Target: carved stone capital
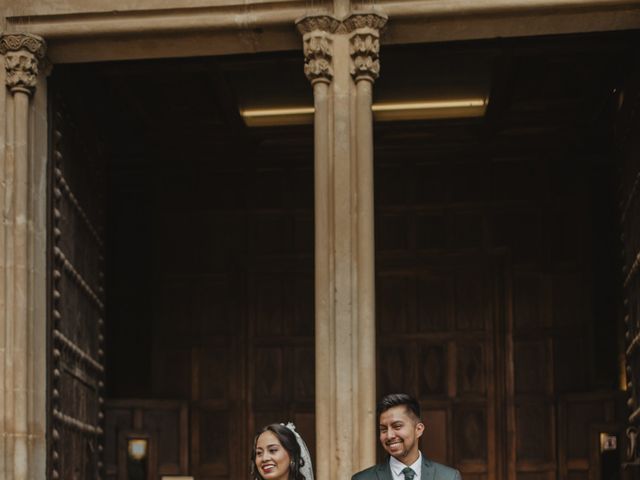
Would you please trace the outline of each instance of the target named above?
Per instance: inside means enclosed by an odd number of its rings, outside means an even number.
[[[387,24],[388,18],[386,15],[380,13],[370,12],[364,12],[362,13],[352,13],[343,20],[343,23],[347,33],[351,33],[360,29],[369,29],[376,30],[380,33]]]
[[[31,94],[36,87],[39,63],[44,57],[46,50],[46,46],[44,41],[41,37],[31,34],[5,34],[0,37],[0,54],[5,55],[5,67],[7,72],[6,81],[7,86],[12,93],[19,92]]]
[[[350,52],[352,60],[351,69],[351,74],[356,82],[360,80],[368,80],[372,82],[379,77],[380,67],[379,54],[380,48],[379,35],[377,30],[369,29],[360,29],[350,37]]]
[[[303,49],[305,60],[304,72],[311,83],[321,82],[330,83],[333,77],[332,58],[333,55],[331,34],[335,33],[341,23],[335,18],[328,15],[309,15],[295,22],[299,31],[303,36]]]
[[[303,48],[305,59],[304,72],[312,85],[317,82],[321,82],[330,83],[333,77],[332,56],[332,39],[326,32],[314,31],[303,36]]]
[[[387,17],[381,14],[371,12],[367,13],[354,13],[348,16],[343,22],[346,31],[352,34],[350,40],[350,52],[352,60],[351,73],[355,81],[364,80],[368,80],[372,82],[378,78],[380,70],[379,51],[380,53],[380,34],[387,22]]]
[[[322,14],[317,15],[307,15],[301,18],[296,21],[296,26],[299,32],[303,35],[317,31],[329,33],[335,33],[342,23],[336,18],[330,15]]]

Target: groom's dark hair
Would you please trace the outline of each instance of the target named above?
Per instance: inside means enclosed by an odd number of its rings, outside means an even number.
[[[420,406],[416,399],[405,393],[396,393],[392,394],[389,394],[381,398],[377,406],[377,416],[380,420],[380,415],[384,412],[396,406],[405,406],[409,415],[415,417],[415,421],[421,421],[421,413]]]

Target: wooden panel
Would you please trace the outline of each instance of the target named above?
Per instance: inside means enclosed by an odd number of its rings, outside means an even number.
[[[454,298],[455,319],[456,329],[464,331],[484,331],[487,324],[488,313],[492,311],[486,303],[487,297],[487,276],[486,272],[480,271],[465,271],[455,276]]]
[[[225,410],[203,407],[192,410],[191,429],[191,472],[200,478],[233,477],[230,447],[235,423]]]
[[[484,407],[462,406],[457,406],[454,411],[454,429],[456,442],[455,449],[455,462],[463,467],[467,464],[486,464],[488,460],[487,455],[488,448],[487,441],[487,436],[488,432],[486,411]]]
[[[515,328],[537,327],[544,326],[548,318],[544,309],[545,305],[545,284],[539,273],[533,273],[516,273],[514,280],[514,316]]]
[[[555,369],[556,389],[560,392],[574,392],[584,390],[588,383],[588,370],[584,368],[585,364],[590,361],[585,355],[586,346],[584,338],[573,336],[562,336],[558,335],[554,342]]]
[[[253,392],[254,396],[254,400],[265,402],[279,401],[283,400],[284,392],[284,377],[283,352],[281,348],[267,348],[259,347],[255,349],[254,372],[255,383]]]
[[[424,452],[427,457],[439,463],[446,464],[449,457],[448,451],[451,432],[447,430],[448,422],[448,411],[444,410],[423,410],[423,420],[428,427],[425,430],[422,437],[422,447]]]
[[[294,350],[293,376],[294,380],[294,391],[293,400],[297,402],[304,402],[315,403],[315,350],[311,347],[295,347]]]
[[[427,453],[442,462],[455,465],[462,470],[464,475],[495,476],[495,432],[490,426],[495,421],[494,406],[491,400],[495,394],[494,372],[492,368],[493,350],[491,336],[492,326],[491,319],[495,309],[491,285],[486,281],[489,263],[483,258],[465,257],[457,263],[434,258],[427,264],[379,274],[377,306],[378,315],[378,388],[381,393],[405,391],[418,397],[425,412],[426,436],[423,445]]]
[[[418,214],[416,217],[416,247],[419,249],[431,250],[429,249],[441,249],[445,248],[446,242],[446,220],[444,216],[439,214]]]
[[[440,332],[449,330],[450,315],[451,295],[450,279],[441,274],[435,272],[432,274],[420,274],[417,279],[417,297],[416,301],[417,309],[417,317],[418,331],[423,332]]]
[[[605,407],[603,399],[594,398],[590,400],[586,398],[583,399],[578,398],[574,399],[566,399],[563,411],[564,415],[562,428],[565,429],[567,441],[566,444],[566,450],[567,462],[578,460],[588,461],[590,455],[591,431],[591,426],[597,424],[604,423],[605,419]]]
[[[414,362],[411,356],[412,353],[406,344],[396,345],[392,346],[387,344],[378,354],[379,376],[380,387],[382,391],[389,392],[397,392],[406,391],[408,387],[413,387],[413,380]]]
[[[194,396],[201,400],[224,400],[232,398],[233,381],[229,376],[224,374],[228,368],[229,359],[234,357],[234,349],[230,347],[215,347],[211,346],[205,349],[201,348],[197,350],[197,355],[198,361],[196,373],[198,375],[197,382],[198,391]]]
[[[419,348],[420,361],[419,359],[419,378],[418,382],[419,390],[419,398],[427,398],[433,395],[446,395],[447,389],[448,356],[447,351],[442,345],[421,345]]]
[[[531,402],[517,404],[515,409],[516,417],[516,459],[520,463],[534,462],[538,464],[543,464],[555,461],[554,422],[554,412],[552,406],[546,403],[540,402],[535,403]]]
[[[535,199],[543,193],[539,188],[541,184],[540,179],[543,172],[536,163],[520,158],[505,158],[494,159],[491,165],[491,175],[493,198],[499,200],[514,200]]]
[[[445,200],[445,198],[450,191],[450,184],[443,165],[440,163],[423,163],[417,162],[414,168],[414,174],[411,180],[415,185],[416,197],[416,205],[435,205],[442,204]],[[378,196],[376,191],[376,195],[380,200],[380,205],[387,205],[389,204],[383,196]],[[376,186],[378,189],[387,182],[380,181]],[[375,178],[381,178],[378,174]]]
[[[252,189],[253,193],[251,201],[255,202],[255,207],[264,208],[278,208],[284,206],[285,178],[281,169],[273,169],[267,170],[259,169],[254,172]]]
[[[180,432],[182,427],[181,422],[181,411],[177,410],[152,410],[143,412],[142,431],[149,432],[154,436],[160,440],[156,442],[157,453],[158,469],[158,473],[180,473],[181,457]]]
[[[304,337],[310,338],[314,335],[315,321],[314,284],[314,280],[310,274],[296,274],[290,276],[289,281],[291,286],[290,291],[291,292],[288,296],[288,304],[291,308],[292,322],[291,330],[294,335]]]
[[[465,478],[552,480],[563,464],[562,454],[570,442],[558,427],[558,402],[563,394],[584,395],[594,389],[611,389],[611,376],[607,385],[594,381],[599,344],[593,325],[602,322],[601,335],[611,337],[611,307],[596,309],[594,282],[606,283],[600,261],[594,261],[604,249],[596,246],[606,229],[594,206],[610,203],[605,186],[593,183],[600,170],[577,156],[559,154],[556,147],[542,145],[528,153],[519,146],[492,145],[484,151],[461,146],[454,156],[449,147],[425,152],[418,143],[403,150],[399,142],[395,151],[380,150],[376,160],[376,232],[378,351],[378,394],[403,391],[418,395],[426,412],[438,412],[438,435],[447,439],[447,447],[433,452],[440,460],[460,468]],[[435,434],[422,444],[429,452],[429,444],[437,440]]]
[[[583,279],[577,274],[555,275],[553,279],[553,317],[554,325],[561,327],[575,327],[586,320],[583,318],[591,313],[585,306],[584,300],[585,296]]]
[[[482,247],[484,242],[484,220],[482,215],[474,212],[459,212],[451,215],[447,243],[450,248],[457,249],[472,249]]]
[[[540,261],[542,253],[542,240],[540,215],[536,212],[532,212],[527,209],[524,209],[511,212],[499,212],[495,214],[492,219],[492,226],[491,230],[494,246],[500,246],[509,245],[515,264],[530,264]]]
[[[294,250],[293,220],[288,216],[272,214],[261,214],[253,217],[251,223],[252,232],[251,241],[251,248],[261,255],[270,254],[284,254]]]
[[[192,360],[190,350],[185,348],[166,347],[158,345],[157,348],[158,352],[153,356],[158,359],[154,364],[154,390],[158,396],[166,398],[188,398],[191,390],[191,368]]]
[[[458,342],[457,349],[458,356],[457,363],[457,391],[460,396],[477,394],[483,396],[487,394],[487,378],[485,370],[487,364],[485,346],[481,343]]]
[[[127,430],[132,428],[133,420],[133,412],[127,408],[107,407],[105,410],[105,444],[104,449],[105,473],[107,479],[116,479],[118,472],[117,464],[118,458],[118,446],[117,442],[119,431]]]
[[[541,392],[551,392],[553,388],[553,383],[549,380],[553,379],[551,367],[552,363],[550,347],[548,341],[544,340],[524,340],[514,342],[514,365],[515,371],[519,373],[515,378],[515,394]]]
[[[403,250],[409,247],[409,238],[407,233],[409,229],[409,219],[407,215],[388,214],[380,216],[379,220],[376,224],[376,237],[379,244],[378,249],[387,251]]]
[[[555,472],[519,472],[516,478],[518,480],[552,480],[556,478]]]
[[[312,413],[304,413],[295,413],[292,418],[296,426],[296,429],[300,434],[304,440],[309,450],[312,460],[312,465],[315,465],[316,446],[315,431],[315,415]],[[314,467],[315,470],[318,467]]]
[[[491,186],[489,169],[486,162],[478,161],[473,162],[467,161],[465,162],[457,162],[451,165],[449,175],[453,180],[450,187],[450,201],[453,203],[467,203],[487,200]]]
[[[378,169],[375,179],[376,200],[385,205],[401,205],[406,202],[407,192],[407,177],[405,172],[400,165],[386,165],[382,164]]]
[[[259,317],[255,324],[255,330],[257,334],[270,334],[275,335],[284,334],[286,330],[284,305],[285,287],[285,281],[282,275],[274,274],[270,275],[262,274],[255,279],[256,283],[256,307]]]
[[[589,473],[588,471],[569,471],[567,476],[567,480],[587,480],[590,478]]]
[[[188,407],[186,402],[147,400],[111,400],[106,403],[105,414],[105,469],[108,479],[120,479],[126,476],[126,466],[122,464],[122,458],[126,459],[126,436],[148,438],[151,446],[147,462],[148,472],[154,472],[158,475],[183,475],[188,473]]]
[[[412,324],[414,313],[411,302],[415,299],[405,294],[415,288],[411,278],[401,275],[381,275],[377,278],[376,287],[376,299],[377,325],[381,333],[395,332],[400,333],[409,331],[410,324]]]

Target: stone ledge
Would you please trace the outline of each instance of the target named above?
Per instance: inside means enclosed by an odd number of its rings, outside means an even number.
[[[238,0],[223,0],[215,6],[138,10],[53,14],[45,8],[44,1],[39,15],[37,2],[33,2],[29,15],[6,17],[6,31],[33,33],[43,36],[50,47],[50,58],[54,63],[151,58],[174,56],[196,56],[300,49],[300,38],[295,32],[295,20],[309,13],[306,0],[275,0],[268,3],[230,4]],[[448,41],[622,30],[640,28],[640,2],[632,0],[377,0],[373,10],[390,17],[384,44],[393,44]],[[171,3],[164,0],[145,0],[142,4],[163,7]],[[141,3],[128,1],[136,7]]]

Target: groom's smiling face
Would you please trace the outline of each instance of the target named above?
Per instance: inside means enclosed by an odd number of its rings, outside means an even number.
[[[379,424],[380,440],[385,451],[398,460],[407,465],[411,465],[418,457],[418,441],[424,430],[424,425],[416,416],[411,413],[405,405],[400,405],[391,408],[381,413]]]

